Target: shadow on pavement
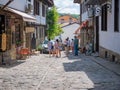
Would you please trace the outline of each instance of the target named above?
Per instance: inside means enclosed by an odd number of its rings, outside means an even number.
[[[94,88],[86,89],[89,90],[119,90],[120,88],[120,83],[118,83],[120,80],[118,76],[112,74],[111,72],[100,66],[94,62],[92,62],[89,58],[83,57],[82,58],[78,56],[75,57],[71,56],[67,58],[70,60],[74,60],[71,62],[63,63],[64,69],[66,72],[80,72],[80,73],[84,72],[91,82],[92,81],[94,84]],[[114,79],[110,78],[112,77],[116,78]]]
[[[25,60],[18,60],[12,63],[12,64],[0,65],[0,67],[5,68],[11,68],[19,65],[27,61]]]
[[[70,60],[79,60],[81,57],[80,53],[78,56],[74,56],[71,51],[68,56],[64,56],[66,57]]]

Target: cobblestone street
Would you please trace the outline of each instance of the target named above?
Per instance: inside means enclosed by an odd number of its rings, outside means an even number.
[[[103,66],[102,65],[102,61],[100,64],[94,61],[98,58],[95,58],[91,56],[86,56],[82,55],[76,56],[70,55],[67,57],[66,58],[63,51],[62,53],[62,57],[60,58],[50,57],[46,54],[41,54],[37,56],[32,56],[29,58],[25,60],[20,60],[14,64],[9,66],[1,66],[0,69],[0,90],[120,90],[120,75],[107,68]]]

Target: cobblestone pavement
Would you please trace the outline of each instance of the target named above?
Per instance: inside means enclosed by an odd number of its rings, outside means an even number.
[[[12,65],[8,66],[4,66],[0,67],[0,90],[120,90],[120,76],[107,69],[104,67],[103,67],[90,58],[83,55],[76,56],[70,55],[67,57],[66,58],[63,52],[61,58],[50,57],[49,58],[47,54],[41,54],[37,56],[33,56],[26,60],[21,60],[17,62]]]

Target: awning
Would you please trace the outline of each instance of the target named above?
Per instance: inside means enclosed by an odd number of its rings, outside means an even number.
[[[82,30],[83,24],[81,24],[79,28],[76,30],[74,34],[76,34],[80,33],[81,28]]]
[[[36,18],[30,15],[20,11],[10,8],[7,7],[5,10],[7,10],[16,14],[22,16],[23,20],[23,21],[30,22],[36,22]]]
[[[80,33],[80,31],[82,28],[87,26],[88,24],[88,20],[87,20],[83,22],[80,26],[75,32],[74,34],[76,34]]]
[[[83,28],[84,27],[88,26],[88,20],[85,21],[81,24],[83,24]]]

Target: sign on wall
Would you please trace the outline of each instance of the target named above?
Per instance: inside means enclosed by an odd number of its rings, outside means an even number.
[[[6,49],[6,34],[4,32],[2,35],[2,40],[1,47],[2,51],[5,51]]]
[[[35,30],[35,28],[33,27],[26,27],[25,29],[26,33],[33,33]]]
[[[101,7],[99,6],[95,8],[95,16],[100,16],[101,14]]]

